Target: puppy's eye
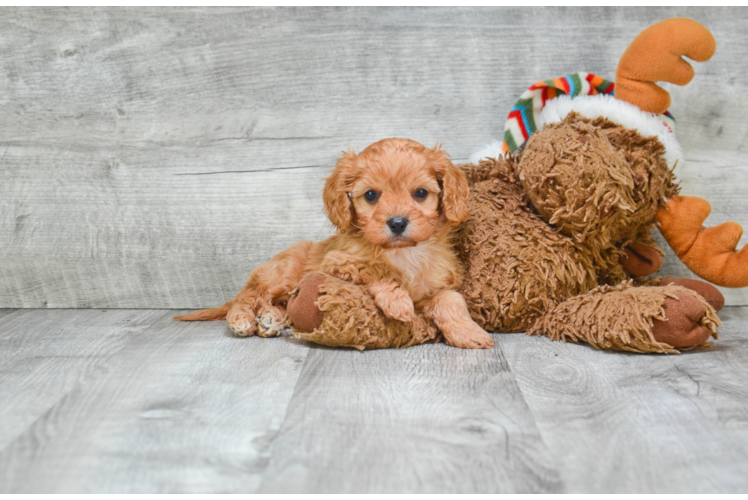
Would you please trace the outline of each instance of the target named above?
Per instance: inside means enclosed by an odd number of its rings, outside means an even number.
[[[421,200],[425,199],[428,195],[429,194],[427,190],[422,188],[420,188],[413,193],[413,196],[417,199]]]
[[[364,195],[365,200],[370,203],[374,202],[378,199],[379,195],[380,194],[373,190],[368,190]]]

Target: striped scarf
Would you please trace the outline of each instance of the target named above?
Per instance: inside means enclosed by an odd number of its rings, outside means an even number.
[[[614,94],[614,83],[599,76],[584,72],[580,72],[560,78],[538,82],[525,91],[512,108],[507,119],[504,130],[504,141],[501,149],[504,154],[512,153],[522,146],[537,129],[536,123],[539,115],[547,101],[563,94],[568,95],[573,98],[581,95]],[[667,111],[659,117],[673,130],[675,121],[671,114]]]

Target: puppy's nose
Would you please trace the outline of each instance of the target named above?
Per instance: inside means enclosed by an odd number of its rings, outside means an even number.
[[[391,231],[395,235],[400,235],[404,232],[407,227],[408,223],[408,219],[404,217],[392,217],[386,222]]]

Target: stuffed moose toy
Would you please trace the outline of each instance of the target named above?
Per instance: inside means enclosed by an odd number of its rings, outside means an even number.
[[[672,171],[681,154],[674,136],[669,94],[653,82],[665,81],[684,86],[694,77],[693,69],[681,56],[701,62],[710,59],[717,46],[710,32],[694,20],[667,19],[644,30],[625,51],[618,65],[615,84],[589,73],[579,73],[534,84],[513,107],[506,125],[503,145],[486,149],[471,157],[472,163],[460,166],[470,184],[469,217],[453,234],[454,244],[464,266],[464,278],[460,289],[473,319],[488,332],[524,332],[557,340],[588,343],[596,348],[640,352],[674,353],[699,346],[708,346],[720,323],[716,313],[725,304],[721,293],[707,282],[693,279],[648,277],[660,269],[664,255],[649,231],[656,226],[677,255],[695,274],[710,282],[725,287],[748,287],[748,250],[735,251],[743,229],[732,221],[709,229],[702,226],[711,209],[706,200],[681,196]],[[419,313],[411,323],[385,317],[362,286],[327,275],[308,274],[289,298],[287,312],[297,336],[320,344],[364,349],[409,346],[441,340],[436,325]]]

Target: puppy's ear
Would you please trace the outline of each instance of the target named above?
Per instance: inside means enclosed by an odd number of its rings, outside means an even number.
[[[327,216],[330,220],[341,232],[345,232],[350,228],[352,220],[352,204],[350,200],[348,190],[351,183],[353,183],[356,155],[353,151],[346,151],[343,155],[337,162],[335,167],[331,174],[326,180],[325,186],[323,190],[323,195],[324,209]]]
[[[447,153],[441,150],[438,144],[432,150],[432,157],[436,167],[437,176],[442,189],[441,198],[442,204],[442,208],[445,218],[449,221],[451,225],[456,226],[463,222],[468,218],[469,213],[467,202],[469,191],[469,185],[465,174],[450,161]]]

